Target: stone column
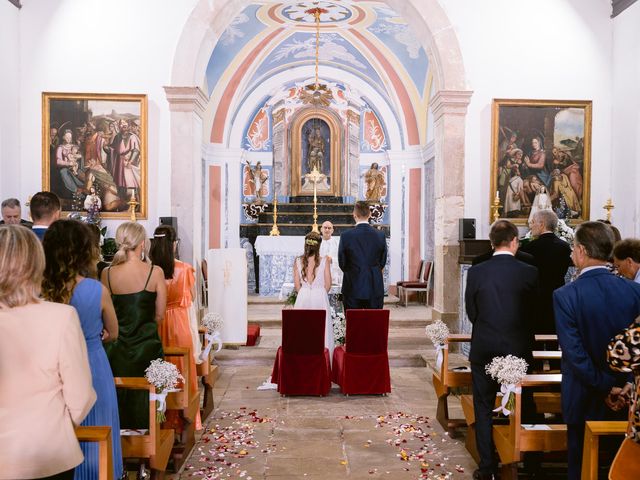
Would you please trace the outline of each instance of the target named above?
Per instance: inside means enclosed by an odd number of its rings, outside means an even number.
[[[439,90],[432,100],[432,109],[434,117],[435,139],[434,191],[435,205],[434,239],[435,243],[435,274],[433,318],[443,320],[453,332],[459,332],[458,310],[459,304],[460,278],[458,260],[459,251],[458,236],[458,220],[464,216],[465,121],[467,109],[472,91]]]
[[[197,263],[203,258],[203,232],[204,217],[203,202],[203,168],[202,155],[203,127],[202,118],[208,102],[206,94],[199,87],[178,87],[169,86],[164,87],[170,107],[171,115],[171,215],[178,218],[181,259],[198,267]]]

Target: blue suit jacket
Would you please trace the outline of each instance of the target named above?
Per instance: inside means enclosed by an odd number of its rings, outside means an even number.
[[[36,235],[40,241],[43,241],[44,236],[47,230],[47,228],[45,227],[34,227],[36,228],[32,228],[32,230]]]
[[[630,325],[640,313],[640,285],[612,274],[606,269],[595,269],[580,275],[575,281],[556,290],[553,295],[556,326],[559,343],[562,350],[562,407],[565,423],[581,424],[586,420],[597,420],[607,418],[608,410],[604,403],[605,398],[613,386],[622,386],[629,376],[614,372],[607,364],[607,345],[612,338]]]
[[[344,273],[342,287],[343,295],[351,298],[367,300],[384,296],[384,284],[382,270],[386,266],[387,252],[386,240],[384,233],[367,224],[360,224],[353,228],[341,234],[338,255],[339,266]]]

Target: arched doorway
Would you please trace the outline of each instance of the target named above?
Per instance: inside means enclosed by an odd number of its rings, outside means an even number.
[[[456,330],[459,300],[458,236],[457,221],[464,216],[464,155],[466,110],[471,94],[466,88],[463,60],[454,30],[438,0],[386,0],[387,4],[406,19],[420,44],[425,48],[433,71],[436,92],[431,103],[435,129],[434,192],[434,252],[435,274],[434,317],[446,319]],[[174,175],[171,193],[172,215],[179,216],[185,229],[186,246],[194,260],[201,258],[204,247],[202,242],[203,186],[201,175],[202,117],[208,97],[197,86],[202,84],[209,57],[222,33],[233,17],[252,2],[243,0],[220,3],[200,0],[185,25],[176,53],[172,75],[172,85],[165,88],[172,112],[172,171],[187,173],[178,179]],[[192,178],[192,184],[185,184],[183,178]]]

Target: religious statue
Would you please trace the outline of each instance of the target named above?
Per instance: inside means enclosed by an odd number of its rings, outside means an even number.
[[[379,202],[383,194],[386,183],[384,173],[379,170],[378,163],[373,162],[369,170],[368,170],[363,174],[366,184],[365,200],[372,202]]]
[[[319,172],[323,172],[323,162],[325,154],[325,141],[321,134],[321,130],[320,127],[314,127],[308,137],[308,156],[307,161],[309,172],[311,172],[316,168]]]
[[[253,184],[253,189],[255,192],[256,200],[259,204],[263,202],[263,196],[267,196],[267,187],[266,182],[268,178],[268,171],[262,169],[261,163],[259,160],[253,168],[248,160],[246,162],[247,166],[246,168],[249,179],[249,182]]]

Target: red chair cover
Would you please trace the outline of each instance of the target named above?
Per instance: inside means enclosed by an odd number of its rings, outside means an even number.
[[[282,346],[278,348],[272,374],[272,382],[278,384],[278,392],[285,395],[327,395],[331,386],[331,377],[329,351],[324,346],[325,318],[326,314],[325,310],[285,309],[282,313]]]
[[[388,354],[387,350],[389,322],[389,310],[346,310],[346,345],[335,347],[333,355],[333,381],[339,385],[343,394],[382,394],[391,392]]]

